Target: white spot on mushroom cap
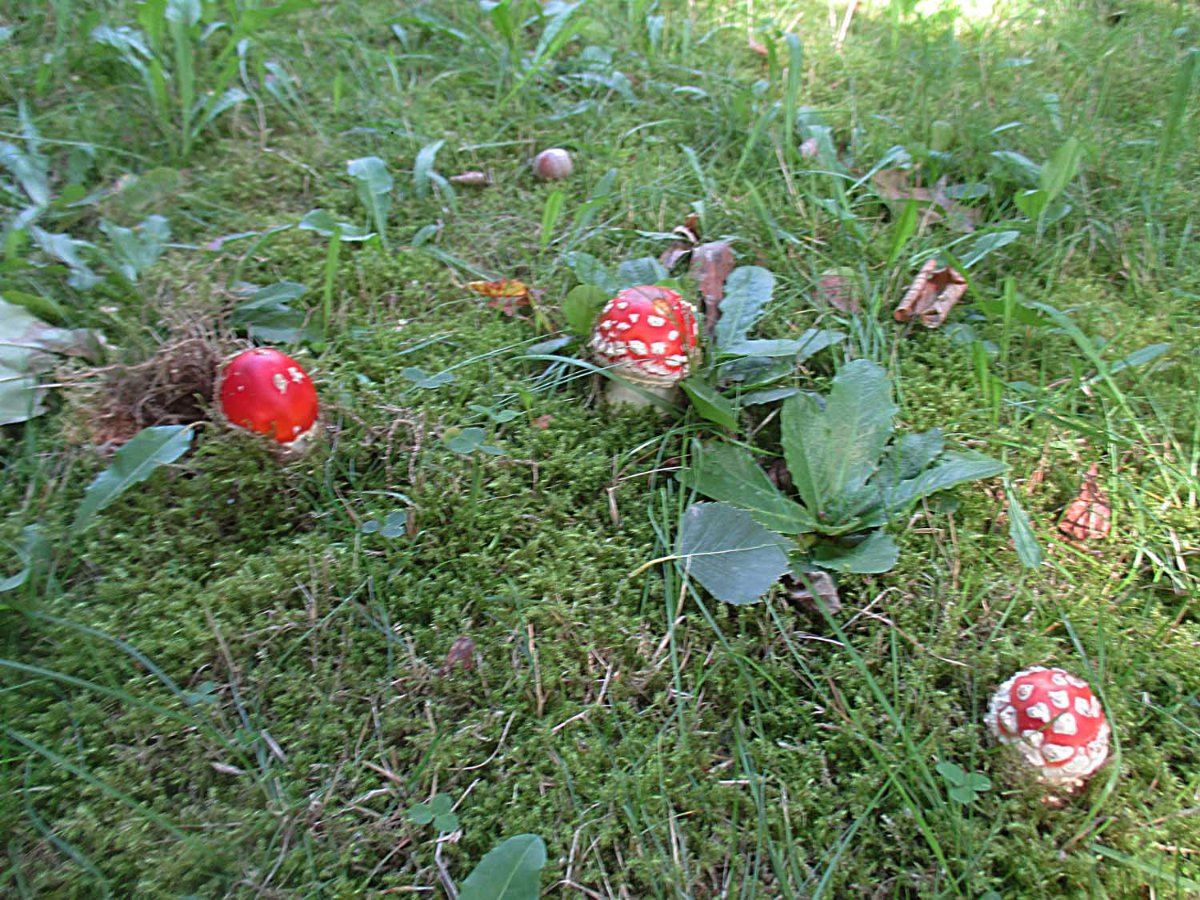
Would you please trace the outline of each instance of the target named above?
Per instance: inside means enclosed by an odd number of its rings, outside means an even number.
[[[1051,729],[1054,733],[1063,735],[1072,736],[1078,733],[1078,724],[1074,715],[1068,712],[1065,712],[1058,715],[1052,724]]]
[[[643,356],[647,354],[647,346],[642,340],[632,339],[627,343],[632,352],[640,356]]]
[[[640,313],[629,313],[627,318],[629,322],[635,324],[639,321],[640,317]]]
[[[665,318],[655,315],[647,315],[647,323],[653,327],[658,328],[663,327],[668,322]]]
[[[1034,686],[1030,684],[1022,684],[1017,687],[1016,692],[1017,700],[1022,701],[1028,700],[1031,697],[1034,690]]]
[[[1051,678],[1052,683],[1059,686],[1066,686],[1068,683],[1065,673],[1058,671],[1052,673]]]
[[[288,386],[288,382],[283,374],[277,372],[272,377],[272,382],[276,389],[282,394],[286,394]]]
[[[1041,748],[1041,752],[1047,761],[1053,763],[1060,763],[1065,761],[1075,754],[1075,747],[1051,743],[1045,743]]]
[[[672,329],[668,332],[667,337],[669,341],[674,341],[678,340],[680,336],[680,331]]]
[[[1049,723],[1051,719],[1051,713],[1048,706],[1043,702],[1039,702],[1030,706],[1025,712],[1030,718],[1039,720],[1044,722]]]
[[[1048,691],[1047,695],[1051,703],[1058,709],[1067,709],[1069,705],[1068,692],[1064,691]]]

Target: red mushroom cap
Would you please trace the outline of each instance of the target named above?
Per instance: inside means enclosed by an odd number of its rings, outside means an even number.
[[[673,290],[656,286],[638,286],[623,290],[606,304],[596,325],[590,344],[598,360],[621,371],[630,380],[653,384],[674,384],[687,376],[691,356],[697,346],[697,325],[694,307]]]
[[[257,433],[270,434],[277,443],[290,447],[297,446],[312,432],[316,424],[319,410],[316,390],[304,369],[287,355],[270,348],[255,348],[238,354],[228,361],[222,374],[219,392],[221,411],[230,423]]]
[[[1030,667],[1015,674],[998,689],[991,699],[984,722],[1002,744],[1015,744],[1027,762],[1038,769],[1043,781],[1071,788],[1078,787],[1103,764],[1107,757],[1110,729],[1099,702],[1086,682],[1059,668]]]

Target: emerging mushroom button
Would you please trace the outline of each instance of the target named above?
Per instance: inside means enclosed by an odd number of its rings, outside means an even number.
[[[222,413],[230,423],[257,433],[268,434],[278,443],[290,449],[298,449],[315,428],[318,415],[318,402],[316,390],[304,369],[294,360],[279,351],[268,348],[255,348],[238,354],[229,360],[222,374],[219,394]]]
[[[697,348],[697,327],[694,307],[673,290],[656,286],[637,286],[621,291],[605,305],[590,341],[595,358],[624,378],[659,396],[669,397],[678,383],[688,375],[691,355]],[[635,391],[621,390],[619,384],[610,383],[607,399],[611,402],[646,403]]]
[[[1043,782],[1071,790],[1079,788],[1107,759],[1110,730],[1099,702],[1086,682],[1058,668],[1031,667],[1015,674],[998,689],[991,700],[984,722],[1001,743],[1014,744],[1028,763],[1037,769]]]

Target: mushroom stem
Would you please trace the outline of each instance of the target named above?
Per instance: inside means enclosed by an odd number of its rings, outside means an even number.
[[[676,403],[680,398],[680,389],[675,385],[655,385],[629,381],[624,378],[608,378],[604,391],[604,399],[606,404],[613,406],[623,405],[638,408],[654,406],[662,413],[666,412],[662,407],[655,403],[647,395],[657,397],[669,403]]]

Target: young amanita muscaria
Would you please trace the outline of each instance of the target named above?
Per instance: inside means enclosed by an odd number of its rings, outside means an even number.
[[[1069,792],[1078,789],[1107,760],[1110,729],[1099,702],[1086,682],[1061,669],[1036,666],[1019,671],[999,687],[991,699],[985,721],[990,731],[1001,743],[1015,745],[1026,762],[1037,770],[1041,781]]]
[[[297,452],[303,449],[316,429],[319,409],[317,394],[311,380],[299,363],[279,351],[269,348],[255,348],[237,354],[226,363],[221,373],[218,394],[221,412],[230,424],[255,432],[268,435],[286,451]]]
[[[645,406],[651,401],[624,382],[628,382],[656,396],[669,400],[675,396],[678,383],[689,375],[692,358],[697,352],[698,335],[695,308],[674,291],[663,287],[649,285],[632,287],[621,291],[605,305],[593,333],[590,346],[597,361],[620,377],[608,381],[605,398],[608,403]]]

